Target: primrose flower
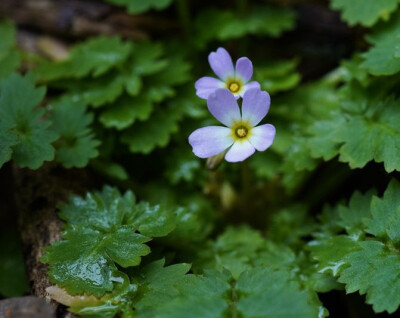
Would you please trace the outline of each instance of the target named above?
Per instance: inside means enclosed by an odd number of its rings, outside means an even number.
[[[268,93],[259,89],[255,88],[247,90],[243,97],[242,108],[241,111],[234,96],[228,89],[220,88],[210,95],[207,100],[208,108],[212,115],[227,127],[217,126],[210,126],[201,128],[194,131],[189,137],[189,142],[193,149],[194,154],[201,158],[210,158],[226,151],[225,160],[229,162],[237,162],[245,160],[256,151],[254,150],[263,151],[270,147],[273,142],[276,130],[274,126],[270,124],[266,124],[257,126],[266,115],[269,109],[270,103],[270,97]]]
[[[212,69],[219,79],[211,77],[203,77],[196,81],[195,85],[196,91],[196,95],[201,98],[206,99],[218,88],[227,88],[237,98],[242,97],[247,90],[253,88],[260,88],[260,84],[255,81],[249,82],[253,73],[253,66],[251,61],[246,57],[239,58],[236,62],[236,67],[234,67],[231,57],[227,51],[223,48],[218,48],[216,52],[211,52],[208,57],[209,63]]]

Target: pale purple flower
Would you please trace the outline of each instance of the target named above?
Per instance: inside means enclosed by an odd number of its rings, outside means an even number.
[[[196,91],[196,95],[206,100],[217,88],[228,88],[236,98],[242,97],[247,90],[253,88],[260,88],[260,84],[255,81],[249,82],[253,74],[253,66],[251,61],[246,57],[239,58],[236,62],[236,67],[234,67],[231,57],[225,49],[220,47],[216,52],[211,52],[208,57],[209,63],[212,69],[219,79],[211,77],[203,77],[196,81],[195,85]]]
[[[201,128],[194,131],[189,137],[189,142],[193,149],[194,154],[201,158],[207,158],[215,156],[227,150],[225,160],[231,162],[237,162],[245,160],[256,151],[254,150],[263,151],[270,147],[273,142],[275,135],[275,127],[270,124],[266,124],[257,126],[266,115],[269,109],[270,103],[270,97],[268,93],[257,88],[247,90],[244,94],[241,111],[238,105],[237,101],[231,92],[225,88],[220,88],[210,95],[207,100],[208,108],[212,115],[223,124],[226,126],[210,126]]]

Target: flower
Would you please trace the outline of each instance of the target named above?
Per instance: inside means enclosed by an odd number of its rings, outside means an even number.
[[[196,91],[196,95],[201,98],[206,99],[218,88],[227,88],[237,98],[242,97],[247,90],[253,88],[260,88],[260,84],[255,81],[249,82],[253,73],[253,66],[251,61],[246,57],[239,58],[236,62],[236,66],[235,69],[232,60],[229,54],[225,49],[220,47],[216,52],[211,52],[208,57],[209,63],[213,71],[220,79],[209,77],[203,77],[197,80],[195,84]]]
[[[273,142],[276,130],[274,126],[270,124],[266,124],[257,126],[266,115],[269,109],[270,103],[270,97],[268,93],[257,88],[249,89],[244,93],[241,112],[234,95],[227,88],[220,88],[210,95],[207,101],[208,108],[212,115],[227,127],[217,126],[210,126],[201,128],[194,131],[189,137],[189,142],[193,149],[194,154],[201,158],[210,158],[226,151],[225,160],[229,162],[237,162],[245,160],[256,151],[254,150],[263,151],[270,147]]]

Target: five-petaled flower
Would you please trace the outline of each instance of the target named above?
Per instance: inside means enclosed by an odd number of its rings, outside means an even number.
[[[263,151],[270,147],[275,137],[275,127],[270,124],[266,124],[257,126],[266,115],[269,109],[270,103],[270,97],[268,93],[257,88],[249,89],[244,93],[241,111],[233,94],[227,88],[221,88],[214,91],[207,100],[208,109],[214,117],[227,127],[211,126],[201,128],[194,131],[189,137],[189,142],[193,149],[194,154],[201,158],[207,158],[215,156],[226,151],[225,160],[231,162],[238,162],[244,160],[253,154],[256,150]]]
[[[195,86],[197,96],[206,100],[217,88],[227,88],[236,98],[243,97],[245,92],[249,89],[254,88],[260,88],[260,84],[255,81],[249,82],[253,73],[253,66],[251,61],[246,57],[239,58],[236,62],[236,67],[234,67],[231,57],[227,51],[223,48],[218,48],[216,52],[211,52],[208,57],[209,63],[213,71],[220,79],[209,77],[203,77],[196,81]]]

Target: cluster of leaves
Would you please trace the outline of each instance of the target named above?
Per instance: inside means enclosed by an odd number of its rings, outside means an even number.
[[[128,146],[131,152],[147,154],[157,147],[166,146],[170,139],[171,134],[177,131],[177,124],[183,115],[182,104],[177,101],[166,105],[161,103],[177,94],[174,86],[184,83],[190,78],[189,65],[179,56],[165,57],[165,48],[161,43],[145,42],[141,43],[123,42],[119,37],[97,37],[76,46],[72,49],[67,59],[61,61],[44,63],[35,70],[35,74],[40,82],[44,82],[49,86],[64,90],[62,98],[68,101],[78,101],[88,106],[98,109],[98,119],[104,128],[121,131],[120,140]]]
[[[319,232],[315,233],[315,239],[310,242],[308,247],[317,263],[319,273],[328,273],[344,284],[347,292],[352,293],[357,291],[361,294],[367,294],[366,302],[372,305],[376,313],[385,311],[392,313],[396,311],[400,304],[398,275],[400,267],[400,259],[398,247],[399,239],[398,231],[399,227],[400,205],[399,197],[400,185],[397,181],[392,181],[389,185],[382,198],[375,195],[375,191],[370,191],[364,194],[357,192],[351,197],[348,205],[340,205],[326,213],[328,214],[329,226],[323,223]]]
[[[132,42],[116,37],[96,37],[75,45],[62,61],[43,61],[26,77],[11,73],[21,64],[21,54],[15,48],[15,31],[10,23],[0,24],[0,34],[4,40],[0,46],[0,166],[12,158],[21,167],[38,168],[43,162],[55,159],[66,167],[83,167],[92,159],[93,168],[120,179],[127,179],[129,170],[146,176],[125,184],[149,202],[138,202],[130,190],[123,195],[115,188],[105,186],[101,192],[88,193],[85,198],[75,197],[60,209],[60,218],[66,222],[61,240],[48,247],[42,260],[49,265],[49,276],[55,285],[48,290],[52,297],[82,317],[187,317],[188,311],[195,317],[325,317],[329,314],[317,295],[337,289],[363,294],[375,312],[395,312],[400,304],[398,274],[400,269],[399,246],[400,185],[394,179],[380,198],[374,190],[362,194],[356,191],[347,205],[327,206],[315,222],[309,211],[317,213],[330,192],[337,192],[348,176],[373,161],[383,180],[400,169],[399,87],[400,83],[400,18],[397,0],[367,1],[331,0],[331,7],[341,11],[342,17],[349,25],[368,27],[363,49],[324,77],[302,84],[297,68],[302,56],[283,60],[269,52],[256,53],[260,37],[276,38],[295,27],[296,15],[293,10],[269,5],[251,5],[238,0],[238,8],[223,10],[199,5],[198,13],[187,21],[188,16],[180,16],[180,22],[187,27],[182,34],[192,33],[184,40]],[[254,155],[240,173],[237,165],[222,165],[217,173],[207,173],[187,144],[187,135],[205,119],[206,105],[194,95],[192,72],[203,76],[207,53],[217,46],[236,47],[243,39],[243,47],[231,53],[237,58],[246,50],[255,67],[254,79],[273,96],[268,121],[277,127],[277,137],[270,150]],[[109,0],[113,4],[126,6],[132,14],[168,8],[172,0],[135,1]],[[235,226],[224,224],[239,209],[255,224],[251,217],[256,210],[259,231],[247,225]],[[190,2],[182,0],[175,2],[181,15]],[[34,78],[54,94],[45,99],[45,89],[34,85]],[[218,200],[212,203],[200,193],[201,189]],[[122,153],[125,159],[116,164],[113,157]],[[340,195],[348,196],[347,190],[342,188]],[[247,185],[254,178],[251,190]],[[100,136],[103,146],[98,149]]]
[[[303,85],[288,94],[275,99],[276,107],[271,110],[276,118],[278,134],[276,142],[270,153],[263,154],[253,160],[252,165],[257,176],[270,178],[278,173],[282,175],[283,184],[288,190],[298,189],[319,166],[322,161],[330,161],[337,157],[339,161],[347,163],[351,169],[362,168],[371,161],[383,163],[386,172],[399,171],[399,141],[400,131],[397,123],[399,119],[398,108],[398,88],[400,81],[398,74],[400,70],[400,59],[397,55],[397,42],[392,39],[400,37],[400,22],[398,11],[391,15],[391,20],[377,23],[370,34],[365,37],[373,46],[362,54],[355,54],[352,59],[342,62],[341,66],[317,81]],[[260,163],[267,160],[270,168],[262,167]]]
[[[44,87],[35,87],[32,75],[22,76],[15,73],[5,79],[0,86],[0,166],[12,159],[21,167],[28,167],[35,170],[42,165],[44,161],[50,161],[55,159],[66,167],[84,167],[89,160],[98,154],[96,148],[100,142],[95,140],[88,126],[93,121],[93,116],[86,113],[85,105],[78,103],[70,103],[62,102],[53,104],[50,112],[45,118],[46,108],[37,106],[43,101],[46,90]]]
[[[165,266],[165,260],[154,261],[155,257],[148,244],[150,240],[172,235],[178,230],[181,240],[190,240],[197,233],[183,230],[194,228],[187,220],[191,212],[178,207],[152,206],[144,202],[136,203],[134,195],[129,191],[122,195],[115,188],[105,187],[98,193],[88,193],[86,198],[73,197],[70,203],[60,208],[60,217],[67,222],[62,235],[64,240],[55,242],[47,249],[42,261],[49,264],[49,277],[58,287],[48,289],[53,298],[70,306],[70,310],[84,317],[112,317],[119,312],[125,315],[135,314],[144,317],[184,317],[188,310],[197,317],[225,317],[229,314],[239,314],[244,317],[271,316],[323,317],[327,312],[322,306],[315,291],[315,285],[307,285],[304,275],[316,275],[315,271],[306,272],[298,264],[310,262],[306,258],[297,256],[289,247],[281,246],[262,237],[260,233],[247,227],[229,228],[214,241],[196,241],[196,246],[183,252],[182,256],[198,251],[198,255],[193,256],[196,275],[188,273],[191,267],[186,262]],[[158,247],[169,241],[157,240]],[[77,297],[65,296],[83,294],[87,295]],[[263,306],[267,301],[274,306]]]

